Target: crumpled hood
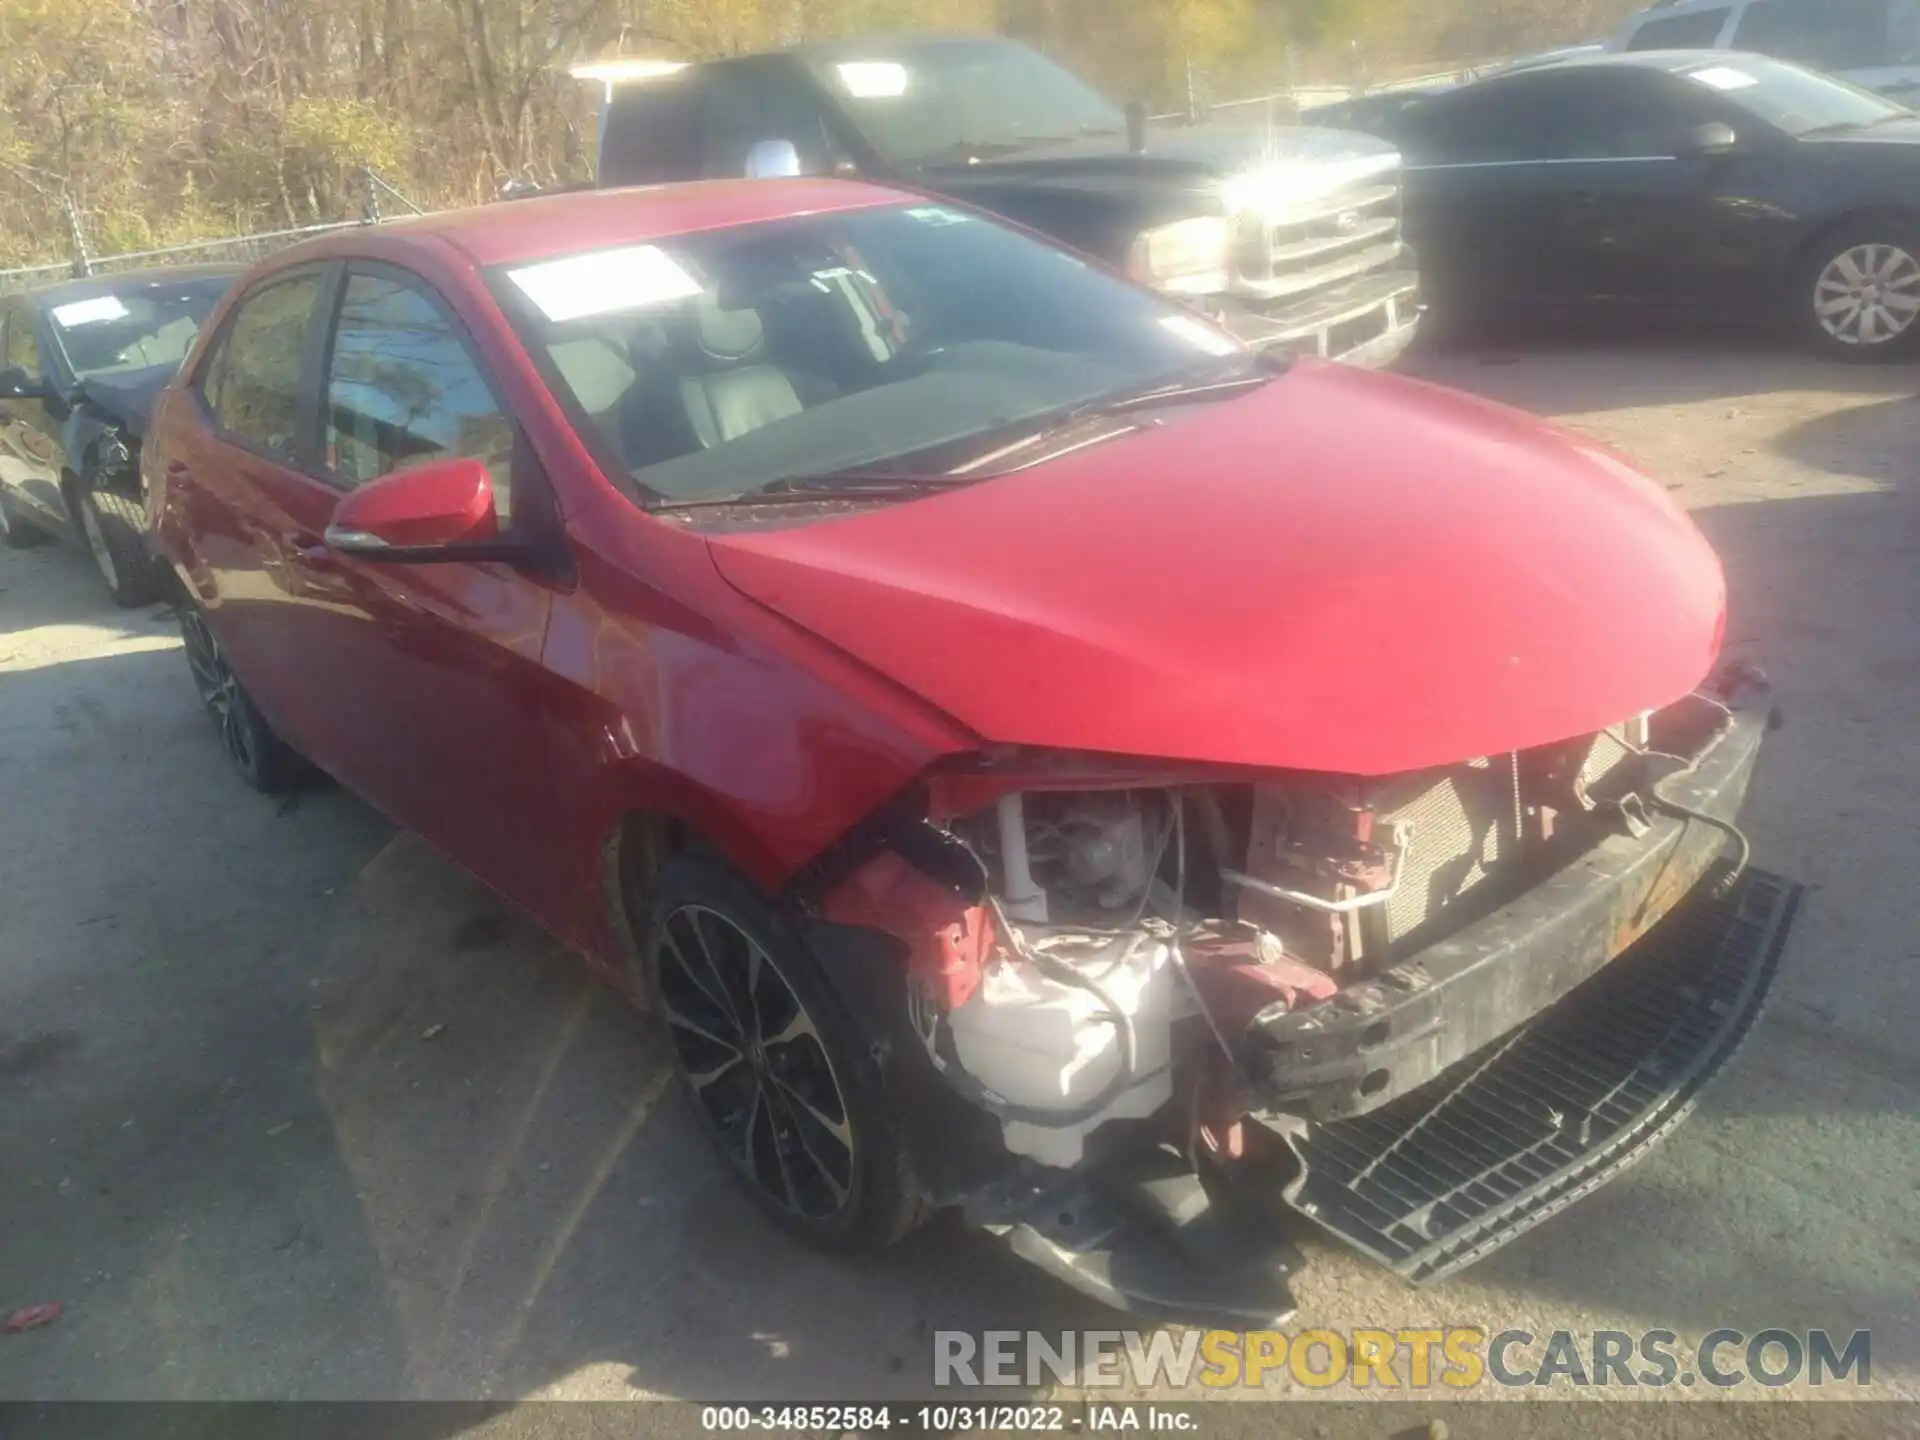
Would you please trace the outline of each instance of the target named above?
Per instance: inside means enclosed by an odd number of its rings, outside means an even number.
[[[84,381],[84,407],[93,410],[99,418],[108,418],[122,425],[136,438],[144,435],[157,397],[178,372],[177,365],[153,366],[109,376],[95,376]]]
[[[989,742],[1364,775],[1388,774],[1571,738],[1679,699],[1708,673],[1723,634],[1724,584],[1717,557],[1667,493],[1608,452],[1524,415],[1465,395],[1359,369],[1305,362],[1254,394],[1165,414],[1164,424],[971,488],[809,525],[709,537],[716,565],[736,588],[923,697]]]

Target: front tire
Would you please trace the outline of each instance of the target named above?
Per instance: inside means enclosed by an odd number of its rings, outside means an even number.
[[[75,488],[74,503],[85,543],[115,604],[127,609],[152,603],[157,597],[156,569],[141,534],[141,508],[138,502],[114,490],[90,488],[83,483]]]
[[[656,1025],[668,1047],[697,1121],[760,1207],[789,1233],[817,1248],[841,1254],[878,1250],[901,1238],[919,1219],[922,1205],[874,1058],[805,944],[755,887],[723,864],[704,855],[681,854],[663,865],[649,894],[641,947],[642,978]]]
[[[1900,359],[1912,354],[1920,341],[1920,225],[1890,220],[1861,222],[1842,229],[1816,243],[1805,256],[1794,281],[1794,318],[1804,342],[1817,352],[1841,360],[1870,363]]]
[[[183,643],[197,693],[217,726],[223,750],[248,786],[263,794],[280,794],[294,788],[304,776],[305,766],[298,754],[275,734],[239,682],[199,607],[185,604],[179,609]]]

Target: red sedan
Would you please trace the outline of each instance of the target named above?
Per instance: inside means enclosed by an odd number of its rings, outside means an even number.
[[[1772,707],[1756,674],[1717,666],[1725,596],[1716,557],[1662,489],[1587,443],[1490,404],[1385,375],[1249,352],[1202,317],[1031,235],[945,203],[854,183],[783,179],[567,195],[353,231],[286,251],[235,286],[159,407],[146,452],[155,535],[183,585],[186,659],[238,770],[263,791],[324,770],[527,909],[659,1018],[698,1114],[765,1208],[806,1239],[843,1249],[889,1242],[932,1208],[953,1204],[1071,1283],[1114,1304],[1194,1305],[1265,1320],[1287,1313],[1286,1252],[1269,1218],[1283,1200],[1416,1280],[1448,1273],[1529,1227],[1651,1145],[1747,1032],[1769,983],[1797,891],[1749,867],[1735,819]]]

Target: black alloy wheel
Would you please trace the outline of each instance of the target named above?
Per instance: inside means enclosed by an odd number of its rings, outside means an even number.
[[[713,859],[681,855],[664,867],[653,889],[644,955],[651,1009],[671,1052],[698,1121],[760,1206],[780,1225],[820,1248],[843,1251],[876,1249],[897,1239],[919,1218],[919,1201],[876,1066],[813,957],[749,883]]]
[[[301,767],[297,756],[272,731],[242,687],[201,610],[191,605],[181,607],[180,620],[184,649],[197,694],[217,725],[222,748],[249,787],[267,794],[279,793],[291,787],[299,777]]]
[[[668,915],[662,936],[660,1008],[689,1089],[727,1155],[771,1202],[804,1219],[828,1219],[848,1202],[855,1169],[855,1148],[846,1101],[817,1027],[773,960],[751,937],[714,909],[688,904]]]

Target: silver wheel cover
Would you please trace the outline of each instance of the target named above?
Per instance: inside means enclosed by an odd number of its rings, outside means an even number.
[[[1824,332],[1840,344],[1868,348],[1888,344],[1904,337],[1920,317],[1920,261],[1901,246],[1886,244],[1861,244],[1842,252],[1830,261],[1815,281],[1813,300],[1815,317]]]

